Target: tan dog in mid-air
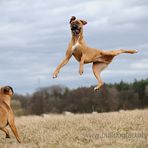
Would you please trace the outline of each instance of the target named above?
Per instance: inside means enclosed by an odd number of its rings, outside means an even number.
[[[9,125],[16,138],[19,143],[21,142],[20,138],[19,138],[18,134],[14,121],[14,114],[13,112],[10,104],[12,95],[13,95],[13,91],[12,87],[8,86],[3,86],[5,87],[1,87],[0,90],[0,131],[1,129],[4,133],[5,131],[6,137],[6,138],[10,138],[9,132],[7,128],[6,130],[6,126]]]
[[[83,26],[87,24],[86,20],[76,19],[76,17],[72,16],[70,20],[70,25],[72,36],[71,40],[68,46],[65,57],[61,63],[60,63],[56,69],[53,74],[53,78],[56,78],[61,68],[66,64],[67,64],[72,55],[74,56],[76,60],[80,63],[79,70],[80,75],[84,74],[83,73],[83,65],[89,63],[93,63],[92,68],[95,76],[98,81],[98,85],[94,88],[94,90],[98,90],[103,84],[103,82],[101,79],[100,75],[101,71],[105,68],[110,64],[114,57],[122,53],[128,53],[133,54],[137,52],[137,50],[130,50],[122,49],[110,51],[106,51],[98,49],[88,47],[84,40],[83,33]]]

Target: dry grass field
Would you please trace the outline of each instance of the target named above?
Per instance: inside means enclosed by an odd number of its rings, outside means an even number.
[[[22,140],[21,144],[17,143],[11,131],[11,139],[5,139],[3,134],[0,130],[0,148],[96,148],[100,147],[105,148],[120,148],[124,147],[129,148],[148,148],[148,110],[135,110],[133,111],[124,111],[108,113],[79,114],[73,115],[74,114],[58,115],[31,116],[25,117],[20,117],[16,118],[16,124]]]

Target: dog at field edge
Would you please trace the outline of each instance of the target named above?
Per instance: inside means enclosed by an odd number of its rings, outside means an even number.
[[[9,125],[16,138],[19,143],[21,142],[21,141],[18,134],[14,121],[14,114],[11,107],[11,98],[13,95],[13,88],[9,86],[3,86],[5,87],[1,87],[0,90],[0,131],[1,129],[4,133],[5,131],[6,137],[6,138],[10,138],[9,132],[7,128],[6,130],[6,126],[8,126]]]
[[[83,65],[89,63],[93,63],[92,65],[92,69],[95,76],[98,81],[98,85],[94,88],[94,90],[98,90],[103,84],[103,82],[100,76],[101,71],[105,69],[112,61],[114,57],[118,55],[123,53],[127,53],[132,54],[137,53],[137,50],[129,50],[123,49],[107,51],[94,48],[88,47],[84,39],[83,34],[83,26],[87,24],[88,23],[84,20],[78,19],[77,20],[75,16],[72,16],[70,20],[70,27],[72,36],[67,49],[65,57],[62,61],[57,67],[53,74],[53,78],[56,78],[61,68],[66,64],[67,64],[72,55],[74,56],[76,60],[80,63],[79,66],[79,74],[82,75],[83,73]]]

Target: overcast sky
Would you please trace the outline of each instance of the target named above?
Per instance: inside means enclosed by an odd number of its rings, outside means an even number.
[[[16,93],[30,93],[34,91],[39,87],[55,85],[64,85],[71,88],[75,88],[83,86],[88,86],[98,84],[93,74],[91,64],[85,65],[83,76],[79,76],[78,69],[79,71],[79,64],[73,57],[69,62],[61,71],[57,79],[52,79],[52,73],[64,56],[69,41],[71,36],[69,26],[69,18],[74,15],[78,18],[85,19],[88,23],[84,28],[84,34],[87,44],[92,47],[108,50],[123,48],[130,49],[138,49],[140,53],[132,55],[126,54],[117,56],[114,60],[102,74],[103,80],[107,83],[119,82],[119,81],[124,80],[131,83],[135,79],[141,79],[148,78],[148,0],[56,0],[52,1],[48,0],[0,0],[0,85],[12,85]]]

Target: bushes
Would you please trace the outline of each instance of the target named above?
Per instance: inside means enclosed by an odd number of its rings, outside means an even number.
[[[69,89],[62,86],[53,86],[39,89],[31,95],[21,96],[23,95],[15,95],[14,98],[18,102],[14,102],[14,109],[18,112],[24,114],[35,114],[39,115],[45,113],[62,113],[65,111],[67,111],[75,113],[82,113],[99,112],[103,112],[116,111],[122,109],[127,109],[144,108],[148,107],[148,79],[144,80],[138,81],[135,80],[135,82],[129,84],[121,81],[119,84],[112,84],[104,85],[103,87],[100,91],[96,92],[93,91],[93,87],[88,87],[78,88],[73,90],[69,90]],[[21,109],[23,110],[18,110]]]

